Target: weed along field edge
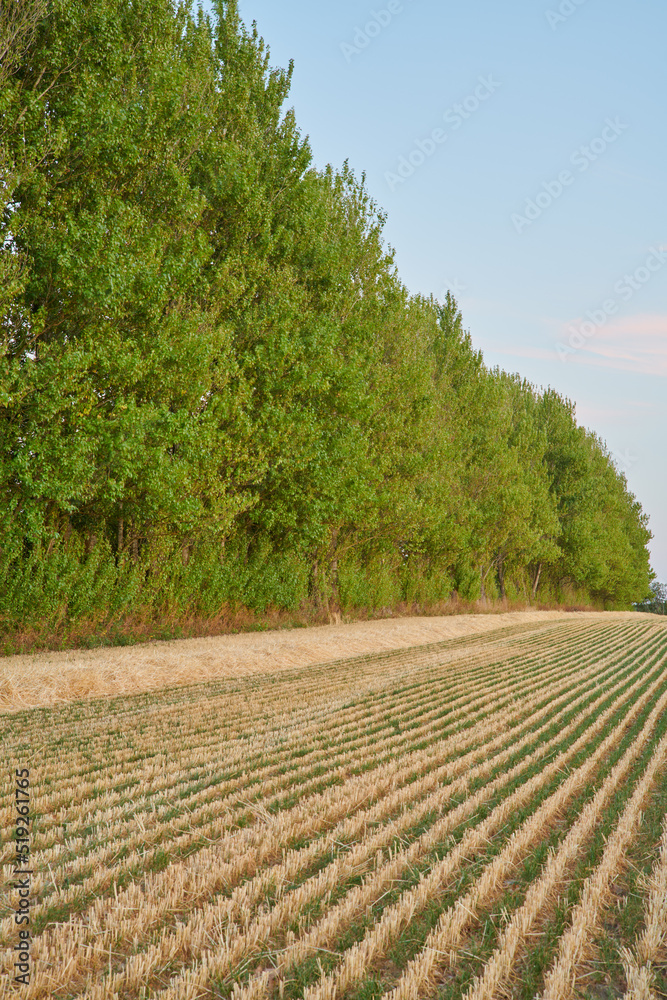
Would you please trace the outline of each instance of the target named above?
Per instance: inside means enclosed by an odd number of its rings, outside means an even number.
[[[0,997],[192,1000],[196,998],[334,1000],[461,998],[667,997],[667,624],[656,615],[548,612],[379,622],[0,660],[4,781],[1,791],[3,892],[0,927],[3,968]]]

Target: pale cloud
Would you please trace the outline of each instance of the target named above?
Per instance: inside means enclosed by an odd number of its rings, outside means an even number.
[[[482,344],[483,349],[487,349],[506,356],[552,362],[556,360],[573,365],[579,364],[600,368],[667,377],[667,315],[640,314],[635,316],[611,318],[580,346],[565,353],[561,350],[519,344],[498,346],[489,342]],[[561,336],[565,339],[571,329],[582,322],[580,318],[561,326]]]
[[[596,334],[581,347],[567,358],[567,363],[577,363],[602,368],[667,377],[667,315],[640,314],[633,316],[616,318],[599,328]]]
[[[619,405],[597,405],[587,402],[576,404],[576,412],[579,422],[591,427],[617,423],[637,419],[637,410],[641,411],[640,420],[657,415],[659,411],[655,404],[649,401],[643,401],[627,399],[623,399]]]

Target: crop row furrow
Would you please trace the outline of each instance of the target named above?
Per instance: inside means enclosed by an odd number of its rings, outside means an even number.
[[[477,740],[485,737],[486,733],[494,727],[500,725],[504,727],[508,724],[508,716],[502,716],[493,721],[493,718],[485,724],[482,729],[472,730],[468,738],[468,742],[472,744]],[[422,758],[421,770],[432,767],[433,763],[429,755],[430,751],[427,748],[426,752],[421,751],[417,759],[417,763]],[[187,828],[191,832],[197,825],[197,816],[189,815],[186,819]],[[136,839],[141,842],[143,849],[144,854],[147,846],[145,834],[142,830]],[[35,859],[35,864],[39,864],[44,859],[44,855],[37,853]],[[410,765],[415,762],[404,757],[401,763]],[[96,866],[99,878],[99,864],[100,858],[96,859]],[[265,785],[262,791],[265,797],[269,790]],[[51,884],[52,872],[49,872],[49,884]],[[455,752],[460,752],[460,743],[456,748]],[[160,830],[157,826],[153,828],[154,833]],[[169,832],[173,835],[174,832],[173,827]],[[207,833],[211,834],[213,832],[208,828]],[[155,819],[150,817],[151,822],[154,823]],[[39,883],[36,883],[36,891],[39,887]],[[304,791],[303,786],[301,786],[299,791]],[[86,859],[84,855],[80,864]],[[50,864],[52,859],[46,858]],[[72,873],[71,871],[68,873],[71,878]],[[441,746],[440,751],[440,756],[443,747]],[[113,847],[114,852],[118,849]],[[547,693],[545,688],[543,694]],[[412,779],[416,776],[410,775]]]
[[[660,958],[667,941],[667,817],[665,817],[658,859],[651,874],[647,887],[648,893],[644,908],[643,932],[639,935],[633,952],[626,948],[622,950],[622,958],[627,981],[626,1000],[644,1000],[652,997],[655,986],[654,966]]]
[[[246,721],[252,728],[253,741],[258,743],[260,757],[266,752],[267,730],[278,728],[283,738],[285,728],[293,727],[297,738],[305,736],[296,729],[303,722],[294,723],[293,695],[297,692],[290,689],[283,693],[284,700],[290,705],[289,718],[281,722],[277,710],[275,691],[269,690],[265,706],[256,698],[250,706],[246,695]],[[59,774],[61,783],[67,794],[67,801],[71,801],[71,782],[76,780],[77,788],[83,784],[86,771],[71,772],[67,770],[68,757],[61,744]],[[209,710],[210,719],[209,730],[215,731],[220,709],[224,705],[227,711],[227,719],[235,714],[229,702],[229,697],[225,694]],[[109,737],[107,729],[104,738],[104,743],[97,767],[104,766],[107,783],[102,787],[107,788],[114,772],[109,759]],[[474,672],[470,660],[470,653],[464,672],[470,682],[476,672],[485,668],[489,653],[477,653],[472,658],[475,662]],[[160,717],[144,736],[144,742],[151,747],[157,738],[164,739],[165,718]],[[419,685],[415,671],[420,659],[407,655],[413,651],[401,651],[406,661],[410,664],[411,682],[408,686],[414,695]],[[442,667],[447,659],[445,650],[436,654],[435,650],[428,655],[426,666]],[[94,758],[89,733],[84,735],[85,751],[77,751],[88,766]],[[328,703],[319,709],[317,718],[312,720],[312,729],[316,732],[324,717],[329,718],[332,706]],[[134,746],[132,751],[124,751],[118,761],[119,774],[124,778],[125,774],[124,767],[128,763],[127,752],[139,757],[138,749]],[[295,680],[298,690],[298,699],[301,706],[307,699],[303,687],[304,677],[298,676]],[[254,764],[248,745],[244,740],[243,752],[250,767]],[[190,735],[187,730],[174,734],[175,744],[181,742]],[[43,805],[53,813],[59,804],[54,800],[46,800]],[[345,692],[344,701],[349,701],[349,678],[345,677],[342,687]],[[263,708],[270,708],[270,720],[262,722],[261,713]],[[402,677],[403,664],[401,660],[393,667],[398,676]],[[197,728],[201,729],[203,717],[206,722],[206,715],[196,714]],[[95,784],[84,788],[86,796],[96,791]],[[76,730],[78,745],[82,743],[82,731],[80,725]],[[426,686],[433,681],[428,676],[421,681],[421,686]],[[321,681],[315,689],[321,698],[323,685]],[[365,702],[358,711],[363,714],[369,710]],[[227,733],[224,743],[229,747],[233,742]],[[561,646],[565,644],[568,635],[559,636]],[[178,706],[170,710],[170,714],[178,714]],[[309,722],[307,714],[310,709],[304,710],[305,723]],[[103,728],[105,720],[98,720],[98,724]],[[383,686],[390,677],[389,673],[383,680]],[[341,686],[339,678],[336,687]],[[56,789],[53,784],[51,793]],[[514,659],[521,659],[515,654]]]
[[[632,707],[626,716],[600,744],[595,752],[563,782],[522,826],[512,836],[501,852],[486,869],[474,887],[452,907],[443,913],[422,951],[408,966],[397,986],[391,993],[392,1000],[412,1000],[428,987],[435,969],[443,964],[443,956],[453,958],[464,934],[475,920],[479,908],[490,903],[498,893],[498,888],[529,849],[544,833],[577,790],[594,779],[599,765],[618,742],[659,688],[664,685],[664,678],[654,684]],[[338,972],[329,976],[316,988],[308,992],[308,1000],[338,997],[362,973],[372,956],[381,952],[416,911],[417,907],[422,908],[443,883],[456,865],[468,839],[475,839],[481,846],[480,833],[487,839],[516,804],[527,801],[553,775],[560,771],[573,752],[572,747],[500,804],[480,827],[468,832],[459,846],[415,888],[386,913],[361,944],[351,949]],[[638,755],[642,739],[647,739],[667,704],[667,694],[662,694],[651,712],[640,737],[634,743]],[[587,732],[581,741],[584,746],[589,737]]]
[[[553,728],[554,721],[550,720],[496,757],[470,769],[465,778],[439,790],[358,846],[287,896],[281,904],[249,925],[223,904],[209,908],[197,920],[198,930],[187,941],[189,950],[194,953],[200,952],[200,959],[208,965],[207,974],[229,975],[237,964],[268,949],[272,938],[280,929],[293,923],[304,905],[335,890],[338,884],[368,863],[378,850],[385,850],[405,835],[411,825],[416,826],[425,816],[442,811],[449,800],[469,788],[470,784],[494,772],[525,746],[537,742],[543,731]],[[383,863],[358,886],[352,889],[341,902],[327,912],[326,917],[304,937],[279,952],[278,968],[288,967],[331,943],[353,919],[377,901],[405,871],[417,864],[492,797],[538,761],[543,760],[578,727],[589,720],[601,703],[608,698],[610,692],[579,713],[550,740],[467,798],[450,813],[434,822],[428,830],[400,852],[390,852],[388,863]],[[217,923],[226,928],[223,940],[206,949],[205,941],[216,936],[211,932]],[[231,940],[229,922],[234,919],[240,922]]]
[[[560,940],[557,959],[545,978],[542,1000],[564,1000],[573,995],[576,985],[577,967],[590,948],[591,941],[597,926],[600,913],[610,896],[609,888],[614,877],[623,866],[626,853],[641,821],[642,809],[660,772],[664,767],[667,760],[667,736],[660,741],[642,780],[635,790],[613,834],[608,838],[601,862],[593,874],[586,880],[581,897],[572,914],[570,926]]]
[[[266,736],[262,748],[262,753],[253,759],[244,740],[235,747],[228,743],[225,747],[225,766],[231,770],[242,766],[241,778],[251,773],[256,781],[256,773],[271,774],[271,768],[290,761],[296,747],[303,753],[302,748],[308,737],[322,733],[323,718],[318,718],[304,729],[294,727],[291,743],[284,728],[280,729],[280,740],[275,750],[274,759],[258,768],[259,761],[267,757]],[[462,678],[449,685],[454,708],[460,702],[459,710],[463,715],[477,694],[481,699],[481,705],[491,700],[493,690],[502,688],[502,680],[485,684],[483,676],[478,682],[471,684],[468,678]],[[199,761],[208,747],[203,742],[179,754],[176,746],[172,746],[163,740],[162,761],[170,760],[171,768],[165,779],[164,789],[171,790],[174,756],[181,765],[180,771],[185,773],[183,785],[192,780],[185,765]],[[65,774],[64,781],[69,782],[69,795],[57,798],[52,789],[44,795],[38,795],[34,801],[34,808],[58,820],[61,811],[71,817],[72,804],[71,787],[72,775]],[[105,788],[102,777],[98,777],[95,782],[77,784],[77,797],[81,802],[95,799],[98,814],[103,806],[113,802],[114,791],[106,791],[98,798],[97,793]],[[358,735],[359,720],[368,714],[368,705],[353,710],[349,722],[342,727],[341,738],[351,732]],[[145,765],[145,770],[133,773],[132,786],[136,787],[144,779],[151,782],[154,788],[155,761],[149,760]],[[338,735],[338,725],[331,726],[331,705],[326,717],[328,740],[335,740]],[[330,748],[323,750],[314,750],[308,756],[320,761],[331,754]],[[221,750],[220,738],[212,725],[212,749]],[[418,710],[421,703],[418,693],[412,693],[412,699]],[[120,769],[119,774],[127,786],[127,770]],[[145,740],[149,746],[155,743],[153,735]],[[442,680],[443,690],[447,690],[448,678]],[[178,734],[177,743],[183,742],[184,734]],[[358,737],[369,743],[372,737]],[[64,769],[62,758],[59,765]],[[112,773],[109,769],[109,781]]]
[[[439,776],[430,777],[435,764],[453,756],[457,758],[465,747],[474,747],[473,753],[477,756],[485,756],[484,742],[478,747],[479,742],[485,738],[501,744],[513,735],[512,731],[505,733],[511,721],[505,717],[497,717],[476,726],[473,732],[466,731],[463,740],[460,735],[421,751],[419,758],[395,762],[391,772],[386,775],[383,791],[388,793],[394,788],[394,797],[382,798],[374,809],[376,815],[386,812],[387,807],[396,806],[400,800],[402,794],[396,786],[410,779],[413,787],[408,794],[417,794],[418,786],[415,781],[423,777],[431,788]],[[220,868],[220,851],[197,855],[187,864],[182,866],[182,871],[193,870],[193,880],[201,879],[202,868],[219,883],[224,870]],[[254,849],[262,851],[265,858],[268,845],[281,843],[282,834],[269,838],[269,830],[264,827],[256,833],[252,831],[240,831],[247,840],[250,835],[255,840]],[[248,864],[249,857],[239,857],[237,849],[229,848],[225,854],[233,860],[225,867],[230,869],[228,877],[237,876],[241,860]],[[368,776],[357,794],[362,801],[368,798],[378,780],[378,775],[374,773]],[[146,891],[141,893],[142,898],[161,899],[160,887],[152,883],[166,876],[154,876],[146,887]],[[456,758],[451,766],[452,773],[458,773],[466,768],[467,762],[459,763]],[[312,821],[312,800],[308,800],[300,809]],[[136,890],[128,889],[122,899],[130,892],[134,898],[123,905],[137,905]],[[175,869],[172,865],[166,877],[171,881],[181,868]],[[351,804],[344,800],[342,810],[344,816],[351,812]],[[549,689],[542,689],[535,698],[542,699]],[[284,819],[284,815],[272,818],[274,825]],[[97,906],[100,910],[104,909],[104,900],[99,900]],[[502,735],[497,737],[499,721]],[[530,707],[528,703],[524,703],[523,711]],[[35,910],[35,916],[39,916],[39,910]]]
[[[509,978],[514,964],[538,918],[542,915],[586,842],[593,832],[605,806],[610,800],[617,786],[628,772],[628,756],[635,757],[637,747],[633,745],[611,772],[592,800],[588,802],[556,853],[550,857],[540,878],[530,886],[523,905],[515,912],[502,934],[496,951],[486,965],[482,974],[466,994],[466,1000],[492,1000],[501,984]],[[647,771],[636,789],[621,818],[615,837],[620,829],[627,829],[636,823],[639,809],[655,776],[656,770],[663,766],[667,752],[667,741],[663,739],[657,748]]]
[[[540,774],[530,779],[497,806],[481,824],[468,830],[459,845],[437,865],[421,883],[386,912],[368,937],[349,951],[340,970],[341,981],[337,987],[344,991],[354,978],[350,971],[360,968],[359,961],[365,952],[370,956],[379,954],[383,947],[414,914],[425,905],[429,892],[438,892],[466,858],[483,848],[494,833],[503,828],[508,815],[522,802],[529,801],[534,791],[544,781],[557,775],[570,759],[600,733],[617,707],[613,706],[600,716],[574,744],[549,763]],[[324,916],[319,924],[305,936],[275,958],[280,969],[285,968],[324,947],[330,947],[345,926],[374,897],[364,898],[364,886],[361,886]],[[628,717],[613,730],[618,735],[635,717],[645,703],[655,692],[662,681],[658,681],[630,708]],[[263,983],[261,978],[247,987],[247,996],[262,996]],[[610,738],[608,736],[602,750],[598,749],[588,765],[594,767]],[[336,975],[329,977],[329,985],[333,985]],[[194,982],[194,974],[183,980]],[[464,808],[458,822],[466,815]],[[164,996],[181,996],[180,992]],[[408,858],[404,868],[414,859]],[[199,978],[198,987],[205,980]]]
[[[215,928],[225,927],[224,941],[215,946],[216,967],[233,967],[245,953],[260,950],[280,926],[291,922],[305,904],[334,890],[338,884],[352,873],[367,869],[369,861],[429,815],[443,809],[452,798],[468,789],[471,781],[487,776],[529,744],[537,742],[542,732],[553,727],[558,718],[551,718],[536,731],[530,729],[544,714],[538,711],[519,727],[496,738],[481,751],[476,749],[436,772],[426,775],[420,784],[420,794],[425,787],[437,789],[419,802],[408,802],[401,790],[391,796],[397,806],[401,802],[404,811],[392,821],[290,893],[268,913],[251,922],[254,905],[271,884],[277,898],[281,895],[280,889],[298,877],[325,847],[316,842],[286,858],[278,869],[270,869],[244,885],[218,904],[211,904],[173,932],[167,929],[155,945],[130,960],[122,976],[115,976],[110,990],[120,988],[122,978],[133,981],[132,967],[140,968],[144,982],[152,969],[163,963],[165,954],[175,955],[171,935],[177,936],[185,953],[196,954],[215,938]],[[529,758],[502,774],[476,796],[467,800],[449,817],[439,821],[415,843],[372,876],[378,884],[370,890],[378,893],[397,873],[429,850],[429,838],[434,843],[443,838],[483,801],[563,740],[571,729],[593,714],[598,704],[609,698],[608,692]],[[354,827],[348,818],[331,836],[338,841],[357,835],[378,815],[376,807],[357,817]],[[123,928],[123,936],[128,938],[139,930],[138,921]],[[568,697],[567,713],[572,713],[575,706],[568,695],[552,702],[553,709]],[[442,787],[442,782],[458,773],[466,776]],[[211,888],[202,885],[202,899],[210,898]],[[509,747],[495,757],[490,755],[504,743]],[[519,730],[527,725],[529,731],[520,738]],[[239,924],[231,937],[233,921]]]

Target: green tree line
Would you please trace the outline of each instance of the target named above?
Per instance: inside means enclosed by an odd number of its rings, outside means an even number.
[[[435,602],[451,597],[591,602],[604,607],[626,607],[646,596],[650,577],[647,520],[601,440],[578,424],[570,401],[482,363],[451,294],[443,301],[407,293],[383,238],[384,216],[350,167],[315,169],[309,145],[286,106],[292,69],[274,69],[257,29],[243,26],[235,2],[217,0],[212,16],[163,0],[0,0],[0,437],[0,621],[4,630],[87,619],[105,622],[129,613],[218,615],[224,607],[312,609],[322,614]]]

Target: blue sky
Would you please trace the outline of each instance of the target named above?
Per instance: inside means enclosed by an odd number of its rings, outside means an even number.
[[[309,136],[316,165],[350,163],[357,173],[366,172],[369,191],[388,215],[385,238],[395,248],[399,273],[411,291],[442,296],[449,287],[456,295],[475,343],[489,364],[518,372],[540,387],[549,385],[576,402],[578,421],[595,430],[606,442],[650,518],[653,568],[667,582],[667,448],[667,221],[661,189],[666,175],[667,5],[661,0],[514,0],[503,5],[496,0],[379,0],[340,0],[326,4],[300,1],[240,0],[241,14],[248,25],[255,19],[276,66],[296,62],[290,102],[303,132]]]

